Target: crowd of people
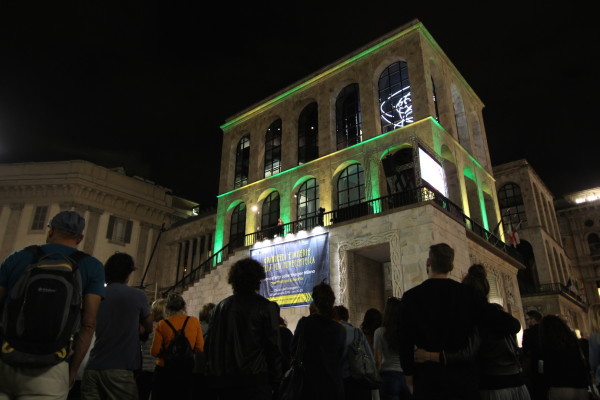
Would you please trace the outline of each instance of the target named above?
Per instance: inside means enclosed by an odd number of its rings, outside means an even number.
[[[15,366],[0,357],[0,399],[21,399],[38,396],[50,399],[116,399],[157,400],[167,399],[250,400],[406,400],[411,399],[488,400],[589,399],[593,388],[600,383],[600,303],[589,307],[591,333],[587,339],[579,338],[561,315],[541,315],[537,310],[528,310],[524,326],[500,305],[489,301],[490,288],[485,267],[474,263],[460,282],[449,277],[454,265],[454,250],[445,243],[431,245],[426,263],[427,279],[399,297],[388,297],[382,310],[369,307],[356,327],[349,321],[349,308],[336,302],[334,290],[325,280],[314,286],[310,306],[293,331],[288,328],[278,304],[258,294],[261,281],[266,277],[262,264],[251,258],[241,259],[231,266],[228,277],[233,294],[219,302],[204,304],[198,316],[188,315],[185,301],[180,294],[172,294],[149,304],[143,291],[126,284],[135,267],[134,259],[126,253],[113,254],[104,265],[90,256],[80,265],[83,291],[83,311],[70,362],[45,367]],[[62,212],[51,221],[44,251],[70,255],[82,239],[84,220],[75,212]],[[0,304],[7,302],[19,276],[32,261],[32,256],[24,250],[10,256],[0,267]],[[517,334],[523,329],[522,345],[517,342]],[[11,348],[5,340],[2,352]]]

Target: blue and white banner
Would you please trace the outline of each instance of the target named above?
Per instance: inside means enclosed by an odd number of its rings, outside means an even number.
[[[260,294],[272,301],[276,302],[283,308],[302,306],[310,304],[313,287],[325,279],[329,283],[329,256],[328,233],[251,250],[250,254],[253,259],[264,265],[267,278],[261,283]]]

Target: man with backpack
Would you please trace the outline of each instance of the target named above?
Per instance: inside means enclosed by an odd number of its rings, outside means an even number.
[[[0,309],[2,313],[2,323],[0,361],[0,399],[11,399],[26,395],[42,397],[46,399],[66,399],[70,388],[74,383],[79,367],[89,348],[95,329],[97,312],[104,293],[104,270],[101,262],[90,255],[77,251],[77,247],[83,239],[84,219],[75,211],[62,211],[54,216],[48,226],[46,245],[32,246],[9,255],[0,266]]]
[[[106,398],[121,399],[134,399],[137,395],[137,387],[134,374],[141,369],[141,348],[140,335],[147,340],[149,334],[153,326],[149,302],[145,293],[140,289],[129,286],[127,283],[131,274],[135,269],[134,260],[128,253],[115,253],[105,262],[105,272],[107,284],[105,298],[100,306],[97,318],[96,339],[83,375],[81,386],[82,400]]]

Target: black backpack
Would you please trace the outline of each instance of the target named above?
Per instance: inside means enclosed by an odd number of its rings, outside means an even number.
[[[34,252],[34,260],[22,273],[13,287],[4,307],[2,323],[4,333],[0,355],[3,361],[13,366],[32,367],[41,367],[54,365],[66,360],[70,353],[72,340],[80,326],[82,299],[82,283],[78,264],[87,254],[78,250],[67,257],[59,253],[45,254],[39,246],[33,245],[25,249]]]
[[[174,326],[166,319],[164,320],[169,327],[174,331],[175,336],[170,342],[168,346],[164,351],[162,355],[165,362],[165,369],[176,371],[191,371],[194,366],[194,355],[193,350],[184,332],[186,325],[190,317],[188,316],[185,320],[181,330],[176,330]]]

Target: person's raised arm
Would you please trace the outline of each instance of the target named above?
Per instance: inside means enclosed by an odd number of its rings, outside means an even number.
[[[90,346],[96,325],[96,317],[102,299],[100,295],[94,294],[85,294],[83,298],[83,303],[81,319],[81,326],[79,331],[75,337],[72,355],[69,366],[69,381],[71,387],[74,384],[77,373],[82,362]]]

